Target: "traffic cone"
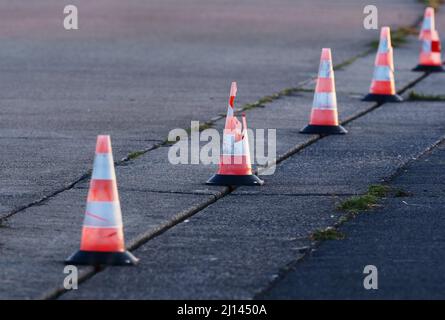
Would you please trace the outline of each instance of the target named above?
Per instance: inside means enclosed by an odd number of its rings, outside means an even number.
[[[210,178],[206,183],[210,185],[261,185],[265,182],[252,173],[248,136],[246,118],[244,113],[242,116],[242,125],[234,114],[234,102],[237,89],[236,82],[232,82],[226,120],[223,135],[223,153],[220,157],[219,169],[217,173]]]
[[[308,125],[299,132],[309,134],[343,134],[347,133],[346,129],[341,126],[338,122],[337,105],[334,74],[332,63],[331,49],[327,48],[323,48],[322,50],[318,75],[313,102],[309,125]]]
[[[390,27],[382,27],[379,46],[375,61],[375,68],[369,94],[362,99],[364,101],[391,102],[400,102],[403,100],[400,96],[396,94],[394,74],[393,50],[391,42]]]
[[[109,135],[101,135],[97,137],[96,152],[88,196],[86,210],[83,225],[80,250],[68,258],[65,262],[66,264],[83,265],[133,265],[137,263],[138,259],[134,257],[131,253],[125,250],[121,210],[116,181],[113,158],[110,139]]]
[[[425,9],[425,13],[423,22],[419,38],[422,42],[421,50],[419,56],[419,64],[412,71],[429,72],[441,72],[445,71],[442,65],[441,50],[441,44],[439,34],[437,30],[435,30],[435,25],[434,8],[430,7]]]

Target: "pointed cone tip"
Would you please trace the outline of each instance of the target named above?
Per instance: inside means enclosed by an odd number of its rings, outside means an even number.
[[[111,151],[111,140],[109,135],[99,135],[97,138],[96,149],[96,153],[110,153]]]
[[[243,111],[242,116],[242,122],[244,130],[247,130],[247,126],[246,115]]]
[[[427,17],[434,17],[434,8],[432,7],[428,7],[425,9],[425,13],[424,16]]]
[[[237,83],[234,81],[231,83],[230,96],[236,96],[237,90]]]
[[[322,51],[321,56],[321,60],[326,60],[330,61],[332,60],[331,49],[329,48],[323,48]]]
[[[384,27],[382,27],[381,32],[381,36],[379,36],[383,39],[387,39],[388,38],[389,40],[390,36],[390,27],[386,26]]]

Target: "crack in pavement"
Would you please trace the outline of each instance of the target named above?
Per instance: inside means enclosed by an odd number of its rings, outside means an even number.
[[[78,178],[62,187],[36,200],[14,209],[6,213],[0,213],[0,224],[12,216],[36,205],[40,205],[61,193],[75,188],[77,184],[81,183],[87,180],[91,177],[92,170],[88,170]],[[169,147],[172,145],[168,142],[168,138],[163,141],[155,144],[145,149],[133,151],[119,161],[115,161],[114,165],[117,166],[128,165],[131,161],[149,152],[157,149],[161,147]],[[291,88],[290,90],[298,91],[317,77],[312,77],[308,79],[300,81],[295,88]],[[240,110],[236,110],[235,114],[239,115],[243,112],[247,112],[251,109],[255,109],[257,107],[250,107],[256,104],[256,102],[253,103],[243,105]],[[211,125],[226,117],[224,116],[217,116],[212,118],[208,121],[203,123],[203,125]],[[345,60],[346,61],[356,58],[363,57],[371,53],[367,50],[365,51]],[[292,149],[285,153],[286,156],[283,160],[298,151]],[[309,145],[319,139],[315,139],[304,146]],[[133,157],[130,155],[137,153],[137,157]],[[292,95],[288,95],[288,97],[292,97]],[[258,100],[257,102],[264,98],[264,97]],[[298,150],[298,145],[297,148],[293,148]],[[263,104],[262,107],[266,107]],[[151,141],[150,139],[145,141]],[[159,141],[158,139],[153,141]],[[268,103],[263,103],[267,105]],[[271,165],[277,164],[275,163]]]
[[[177,214],[173,219],[162,225],[158,226],[155,230],[151,229],[137,237],[136,239],[130,240],[130,245],[126,248],[131,251],[132,251],[147,243],[150,240],[162,234],[172,228],[177,224],[194,215],[219,200],[230,194],[238,188],[236,187],[226,187],[221,193],[198,205],[193,207],[194,208],[184,210]],[[266,168],[261,168],[264,170],[280,163],[288,158],[297,154],[307,147],[322,139],[327,136],[321,135],[316,135],[315,137],[290,149],[282,155],[280,156]],[[94,275],[107,269],[107,267],[100,268],[88,267],[79,273],[78,285],[81,285],[85,281],[94,276]],[[60,286],[49,290],[38,299],[56,299],[68,291],[64,287]],[[339,122],[343,125],[351,122],[386,104],[384,103],[376,103],[369,108],[350,117],[345,120]],[[400,94],[411,88],[424,79],[428,77],[431,73],[425,73],[420,76],[406,85],[397,92]],[[405,166],[405,162],[400,165]],[[255,173],[261,173],[261,169],[260,171]],[[432,147],[426,149],[428,150]]]
[[[156,230],[152,230],[139,236],[128,246],[130,250],[134,250],[156,236],[166,231],[178,223],[200,211],[220,199],[233,192],[237,188],[227,188],[215,195],[210,194],[210,199],[192,208],[180,212],[171,220],[159,226]],[[4,215],[0,215],[0,223],[13,215],[33,206],[39,205],[56,196],[61,193],[78,187],[77,185],[87,180],[91,175],[91,169],[72,182],[57,190],[37,200],[15,209]],[[323,136],[316,136],[316,137],[294,147],[289,150],[271,165],[275,165],[296,154],[301,150],[310,145],[323,138]],[[137,152],[139,156],[159,148],[167,146],[164,141]],[[343,125],[381,106],[377,104],[363,113],[359,113],[342,122]],[[129,165],[134,158],[130,157],[131,153],[119,161],[115,162],[115,166]],[[192,194],[197,194],[202,195],[202,193],[188,192],[178,192],[147,190],[149,191],[138,190],[134,190],[142,192],[165,193]],[[101,270],[94,269],[84,273],[79,280],[85,281]],[[425,78],[428,74],[425,74],[400,91],[403,92]],[[206,124],[216,123],[215,122],[224,118],[226,116],[219,116],[210,119]],[[237,113],[246,112],[252,108],[245,105],[242,109],[237,111]],[[297,88],[302,86],[306,83],[313,81],[314,77],[299,83]],[[355,57],[364,56],[371,53],[368,49],[366,54],[361,53]],[[273,99],[275,100],[285,96],[292,97],[292,94],[287,95],[283,95]],[[267,105],[271,102],[259,104],[256,107]],[[52,295],[47,295],[49,299]],[[63,294],[63,290],[60,294]]]
[[[278,195],[283,196],[307,197],[323,197],[330,196],[334,197],[349,196],[355,196],[360,195],[357,193],[261,193],[261,196],[274,196]],[[243,192],[239,192],[235,194],[232,194],[232,196],[257,196],[260,194],[256,193]]]
[[[279,270],[278,271],[278,276],[272,280],[269,284],[254,294],[253,299],[257,299],[262,296],[266,294],[275,287],[277,283],[284,279],[287,274],[292,271],[305,259],[309,257],[311,252],[315,250],[326,240],[316,241],[308,248],[308,250],[302,253],[303,255],[295,260],[290,262]],[[403,175],[405,169],[415,162],[419,160],[423,157],[430,153],[437,147],[445,141],[445,135],[437,140],[426,148],[410,159],[404,162],[389,176],[384,179],[384,183],[389,183],[399,176]],[[422,205],[410,204],[403,200],[402,203],[408,206],[419,206],[426,207]],[[333,226],[338,227],[348,221],[344,222],[338,222]]]
[[[91,177],[92,170],[88,170],[88,171],[72,182],[68,184],[63,187],[58,189],[53,192],[25,205],[19,207],[9,212],[4,214],[0,214],[0,224],[6,220],[10,217],[31,207],[42,204],[56,196],[61,193],[74,189],[76,185],[85,181]],[[115,161],[114,164],[116,166],[120,166],[126,164],[132,160],[130,154],[118,161]],[[156,144],[146,149],[145,153],[153,150],[158,148]]]
[[[211,196],[216,194],[220,193],[216,191],[213,192],[209,190],[205,190],[185,191],[163,190],[144,189],[140,189],[120,187],[118,192],[137,192],[144,193],[165,194],[172,194],[193,195],[207,195]],[[90,188],[86,186],[81,186],[83,187],[75,187],[76,190],[87,190]]]

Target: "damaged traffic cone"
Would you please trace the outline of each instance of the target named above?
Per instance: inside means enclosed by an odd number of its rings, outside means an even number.
[[[390,27],[382,27],[377,55],[376,55],[374,72],[369,94],[362,99],[364,101],[375,101],[380,103],[387,102],[400,102],[403,100],[400,96],[396,94],[394,74],[393,50],[391,42]]]
[[[264,182],[252,173],[247,127],[245,114],[242,115],[242,125],[234,114],[234,101],[237,89],[236,82],[232,82],[229,102],[225,126],[223,134],[223,153],[220,157],[219,169],[217,173],[210,178],[206,183],[212,185],[246,185],[250,186],[257,185],[262,185]]]
[[[338,123],[337,104],[334,75],[332,63],[331,50],[328,48],[323,48],[322,50],[318,76],[309,124],[299,132],[307,134],[344,134],[348,132]]]
[[[96,152],[83,225],[80,250],[68,258],[65,262],[66,264],[81,265],[133,265],[137,263],[138,259],[134,257],[131,253],[125,250],[123,228],[120,204],[117,187],[110,138],[108,135],[101,135],[97,137]]]
[[[434,9],[431,7],[426,8],[423,22],[421,31],[419,35],[419,39],[421,40],[422,44],[421,50],[419,56],[419,64],[412,71],[429,72],[441,72],[445,71],[442,65],[441,50],[441,44],[439,34],[435,28],[435,24]]]

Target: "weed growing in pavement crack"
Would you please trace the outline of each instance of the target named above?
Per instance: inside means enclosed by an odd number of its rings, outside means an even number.
[[[0,228],[8,228],[7,223],[6,225],[5,220],[1,219],[3,220],[0,220]]]
[[[344,234],[336,229],[339,226],[344,223],[349,221],[357,216],[360,211],[365,211],[373,208],[377,206],[379,200],[388,196],[393,191],[390,186],[377,184],[369,186],[366,194],[359,196],[354,196],[347,199],[338,205],[336,209],[346,212],[335,225],[335,227],[329,227],[323,230],[316,230],[310,237],[310,239],[315,241],[334,240],[341,240],[345,238]],[[394,196],[406,196],[407,193],[400,189],[394,190]]]
[[[377,204],[378,200],[387,196],[391,190],[390,186],[380,185],[370,185],[366,194],[359,196],[354,196],[350,198],[345,200],[345,201],[338,205],[337,209],[351,213],[356,213],[374,208]]]
[[[411,101],[445,101],[445,95],[428,95],[420,93],[418,93],[413,90],[413,91],[410,92],[408,99]]]
[[[440,5],[445,3],[444,2],[443,0],[419,0],[419,2],[425,4],[427,6],[432,7],[436,10],[439,10]]]
[[[323,230],[318,230],[313,233],[310,237],[311,240],[315,241],[336,240],[341,240],[345,238],[345,235],[336,229],[332,227],[329,227]]]
[[[135,159],[144,154],[146,152],[142,151],[136,151],[134,152],[133,152],[128,155],[128,159],[131,160]]]
[[[408,35],[416,35],[418,34],[418,30],[414,27],[410,26],[405,26],[399,28],[395,30],[391,30],[391,42],[393,47],[398,47],[405,43],[406,43]],[[375,40],[370,43],[371,48],[377,49],[379,45],[379,40]]]
[[[338,207],[339,210],[351,212],[357,212],[366,210],[370,209],[376,205],[377,201],[377,197],[373,195],[367,194],[360,196],[355,196],[348,199],[341,203]]]
[[[404,190],[402,189],[396,189],[394,193],[394,197],[408,197],[412,196],[412,193]]]
[[[368,194],[377,197],[382,198],[388,195],[388,194],[391,190],[392,189],[388,186],[384,185],[370,185],[368,189]]]

